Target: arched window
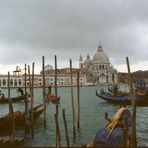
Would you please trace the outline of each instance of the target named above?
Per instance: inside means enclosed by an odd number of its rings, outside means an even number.
[[[99,69],[101,70],[101,65],[99,65]]]
[[[13,79],[10,79],[10,85],[13,85]]]
[[[61,86],[63,86],[63,84],[65,83],[61,82]]]
[[[19,79],[19,85],[23,84],[21,83],[21,79]]]
[[[96,67],[97,72],[98,71],[98,67]]]
[[[6,81],[7,80],[3,79],[3,85],[6,85]]]
[[[17,86],[17,79],[14,79],[14,86]]]
[[[104,70],[104,65],[102,65],[102,69]]]

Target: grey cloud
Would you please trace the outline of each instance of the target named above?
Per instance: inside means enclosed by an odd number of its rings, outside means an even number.
[[[146,0],[141,1],[137,0],[114,0],[110,1],[106,0],[96,0],[92,1],[88,0],[55,0],[43,0],[45,1],[37,0],[12,0],[1,1],[0,2],[0,43],[12,47],[6,54],[3,50],[5,56],[0,59],[0,63],[20,63],[33,60],[37,61],[40,60],[42,55],[50,56],[56,54],[61,57],[58,58],[64,61],[71,58],[75,61],[78,60],[80,54],[86,56],[87,52],[92,56],[96,52],[99,41],[101,41],[106,53],[109,55],[115,65],[122,64],[124,58],[127,56],[131,57],[131,60],[138,59],[135,62],[148,60],[146,56],[148,44],[142,45],[140,35],[138,31],[138,26],[146,27],[148,24],[148,19],[147,17],[148,11],[147,7],[148,1]],[[145,54],[141,54],[141,50],[145,50]],[[10,61],[5,59],[12,58]]]

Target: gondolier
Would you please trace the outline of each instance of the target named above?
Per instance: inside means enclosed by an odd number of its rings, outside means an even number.
[[[51,94],[52,86],[50,84],[48,87],[48,94]]]

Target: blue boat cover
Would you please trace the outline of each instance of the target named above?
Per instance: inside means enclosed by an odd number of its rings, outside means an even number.
[[[122,143],[123,129],[124,128],[116,128],[114,129],[109,137],[108,136],[110,129],[106,128],[102,128],[100,129],[99,129],[96,135],[94,140],[95,142],[95,146],[98,147],[102,148],[103,147],[121,147]],[[130,138],[131,133],[130,129],[128,133],[128,138]]]

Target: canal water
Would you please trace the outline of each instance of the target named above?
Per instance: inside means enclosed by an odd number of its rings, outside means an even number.
[[[61,138],[61,146],[66,146],[66,140],[64,127],[62,115],[62,109],[65,109],[65,111],[67,122],[68,129],[69,133],[70,145],[74,147],[89,143],[95,135],[98,129],[105,126],[106,121],[104,117],[104,112],[108,112],[110,118],[112,117],[117,110],[118,106],[116,105],[109,104],[100,99],[96,95],[96,89],[99,91],[102,86],[93,86],[89,87],[80,87],[80,100],[81,104],[80,121],[80,131],[78,131],[76,125],[76,137],[73,142],[73,123],[71,103],[71,87],[62,87],[58,88],[58,95],[60,95],[59,114],[59,123]],[[54,147],[56,142],[55,118],[54,117],[56,110],[56,106],[50,101],[47,108],[47,116],[46,120],[47,126],[45,130],[44,125],[44,116],[43,112],[35,122],[34,127],[34,137],[32,140],[31,136],[26,136],[24,146],[29,147],[33,146],[34,147],[40,146],[41,147]],[[137,107],[137,138],[138,146],[148,146],[148,107]],[[34,106],[43,103],[42,98],[42,88],[35,88],[34,91],[35,98],[34,101]],[[0,117],[4,116],[8,111],[8,104],[0,104]],[[14,103],[14,110],[20,110],[24,111],[24,103]],[[74,87],[74,99],[76,116],[77,118],[77,89],[78,88]],[[11,89],[11,95],[12,97],[17,95],[16,89]],[[7,89],[2,89],[3,92],[7,95]],[[20,135],[20,131],[15,133]],[[102,88],[107,89],[107,86]],[[131,110],[130,106],[127,107]],[[54,93],[54,87],[52,91]]]

